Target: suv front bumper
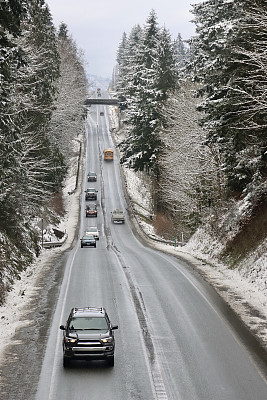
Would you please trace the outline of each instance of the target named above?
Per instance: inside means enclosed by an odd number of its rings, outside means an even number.
[[[66,347],[64,350],[64,357],[67,357],[71,359],[79,359],[84,360],[89,359],[93,359],[97,360],[106,359],[113,356],[114,354],[115,346],[111,345],[109,345],[100,347],[99,346],[93,347],[78,346]]]

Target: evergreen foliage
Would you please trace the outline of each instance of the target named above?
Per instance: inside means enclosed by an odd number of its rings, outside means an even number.
[[[263,1],[241,0],[237,1],[221,0],[209,0],[193,6],[198,35],[191,42],[194,52],[192,62],[195,78],[204,83],[199,93],[205,97],[199,109],[205,112],[205,116],[202,120],[203,127],[207,133],[207,143],[217,143],[224,159],[224,169],[227,176],[230,193],[238,193],[248,190],[251,185],[256,186],[266,179],[267,169],[267,163],[266,150],[267,146],[266,125],[266,95],[266,45],[267,30],[266,19],[266,8]]]
[[[117,90],[125,108],[122,115],[126,128],[126,138],[123,143],[123,162],[137,170],[153,171],[156,177],[155,209],[166,212],[171,219],[178,213],[181,221],[188,223],[193,228],[212,212],[215,219],[226,198],[248,195],[252,199],[256,195],[260,199],[266,189],[267,163],[267,117],[266,113],[267,63],[266,50],[267,46],[267,14],[265,0],[206,0],[193,6],[197,35],[189,41],[190,51],[185,47],[180,34],[173,43],[167,31],[158,27],[155,12],[151,12],[143,28],[134,27],[128,38],[124,35],[118,54],[119,74],[117,81]],[[193,91],[195,87],[199,100],[185,90]],[[191,78],[199,83],[196,87],[190,84]],[[170,175],[170,166],[172,164],[174,173]],[[175,191],[179,186],[179,197]],[[188,121],[194,121],[193,128]],[[189,210],[193,211],[191,219]],[[200,126],[195,125],[198,119]]]
[[[128,39],[124,35],[118,51],[119,77],[118,75],[117,86],[118,96],[123,100],[122,107],[126,109],[124,115],[124,121],[127,126],[127,137],[123,145],[123,151],[124,155],[122,161],[136,170],[152,172],[156,175],[158,171],[157,160],[157,155],[160,153],[161,143],[158,131],[164,124],[164,116],[161,112],[161,107],[163,102],[167,97],[167,92],[175,88],[177,81],[177,71],[175,67],[175,55],[174,44],[171,40],[169,32],[165,29],[160,29],[158,25],[156,13],[153,9],[148,17],[144,27],[136,26],[132,29]]]
[[[30,0],[26,1],[12,0],[0,1],[0,23],[1,27],[0,46],[0,185],[0,290],[12,280],[12,276],[17,276],[39,251],[39,240],[33,218],[45,216],[49,222],[49,212],[47,208],[47,203],[53,193],[59,189],[66,174],[66,165],[60,141],[55,140],[56,134],[51,134],[51,119],[55,112],[56,100],[60,75],[60,61],[61,55],[58,49],[58,42],[50,13],[44,0]],[[84,72],[81,64],[76,63],[76,80],[80,76],[84,77]],[[84,90],[79,99],[79,103],[84,102]],[[71,96],[71,90],[66,94]],[[87,87],[82,79],[82,84]]]
[[[175,41],[174,42],[174,49],[175,53],[176,67],[179,72],[179,76],[182,75],[181,72],[185,67],[186,65],[186,63],[189,57],[189,52],[188,50],[185,46],[180,33],[179,33]]]

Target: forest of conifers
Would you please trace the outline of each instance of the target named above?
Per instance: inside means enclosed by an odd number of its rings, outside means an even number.
[[[53,25],[51,14],[43,0],[13,0],[0,2],[0,105],[0,260],[0,293],[3,294],[10,284],[40,251],[40,233],[36,229],[35,218],[44,218],[48,221],[57,218],[50,206],[52,197],[60,190],[68,168],[68,162],[72,148],[72,142],[84,129],[84,109],[83,105],[87,92],[87,85],[82,56],[68,32],[65,24],[61,24],[57,33]]]
[[[179,34],[176,40],[172,39],[167,29],[158,25],[156,12],[152,10],[144,26],[135,25],[129,34],[124,33],[118,49],[116,67],[112,84],[121,100],[121,114],[124,125],[125,137],[121,144],[122,163],[136,170],[148,174],[153,182],[155,214],[163,213],[169,220],[170,238],[174,236],[174,230],[186,232],[187,240],[201,224],[208,224],[215,234],[227,235],[227,230],[238,232],[247,226],[256,214],[266,215],[267,137],[267,12],[265,2],[260,0],[215,1],[206,0],[192,6],[197,35],[185,43]],[[258,242],[266,238],[266,229],[261,226]],[[222,216],[227,214],[228,223],[222,222]]]
[[[120,147],[122,156],[121,162],[128,167],[146,174],[152,182],[155,215],[161,213],[189,238],[199,226],[206,224],[218,235],[231,230],[231,241],[227,244],[233,247],[236,236],[250,224],[253,217],[260,215],[267,220],[266,210],[267,142],[267,13],[265,0],[206,0],[192,6],[197,35],[185,43],[180,35],[173,41],[167,28],[159,27],[156,14],[152,9],[143,28],[136,24],[128,36],[124,33],[118,49],[117,64],[111,85],[120,100],[120,110],[125,135]],[[44,0],[6,0],[0,2],[0,105],[0,291],[3,292],[40,251],[39,235],[34,222],[36,218],[45,218],[49,221],[58,220],[50,201],[61,189],[68,169],[73,140],[83,131],[85,112],[83,104],[87,94],[87,84],[82,55],[63,23],[56,32],[50,12]],[[257,239],[258,243],[266,238],[266,222],[261,227]]]

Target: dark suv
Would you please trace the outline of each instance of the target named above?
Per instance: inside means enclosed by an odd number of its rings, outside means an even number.
[[[92,181],[95,182],[97,181],[97,177],[96,173],[92,172],[89,172],[87,176],[87,178],[88,182]]]
[[[97,200],[97,190],[93,188],[88,188],[85,192],[85,200]]]
[[[110,366],[114,366],[114,360],[115,342],[113,330],[118,329],[118,326],[113,326],[110,321],[105,309],[102,307],[85,307],[83,308],[73,308],[71,311],[65,326],[61,325],[60,328],[63,332],[63,366],[66,367],[70,365],[71,360],[106,360]]]

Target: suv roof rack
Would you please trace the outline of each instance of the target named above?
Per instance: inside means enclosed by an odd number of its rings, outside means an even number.
[[[80,312],[78,311],[83,312],[83,311],[94,312],[105,313],[105,309],[102,307],[82,307],[78,308],[76,307],[72,310],[75,312]]]

